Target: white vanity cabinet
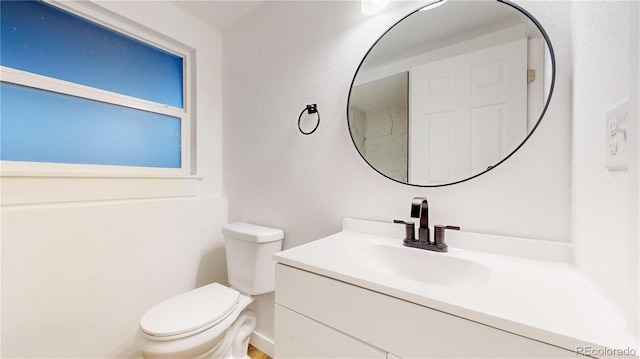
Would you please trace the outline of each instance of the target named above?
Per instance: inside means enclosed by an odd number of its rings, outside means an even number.
[[[278,263],[276,270],[275,358],[466,358],[470,357],[501,358],[575,358],[577,353],[557,347],[443,312],[344,282]]]

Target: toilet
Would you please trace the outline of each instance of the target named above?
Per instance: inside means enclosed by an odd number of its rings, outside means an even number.
[[[280,251],[284,234],[282,230],[245,223],[232,223],[222,227],[225,243],[229,287],[216,283],[197,288],[165,300],[148,310],[140,320],[140,334],[138,340],[138,349],[144,358],[248,358],[247,353],[249,339],[256,325],[256,317],[252,310],[246,307],[253,302],[252,296],[275,291],[275,263],[272,259],[273,254]]]

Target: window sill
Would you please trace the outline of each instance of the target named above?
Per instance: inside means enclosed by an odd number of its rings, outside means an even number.
[[[152,199],[184,197],[193,197],[197,195],[199,183],[203,178],[195,176],[161,176],[133,174],[110,174],[40,173],[8,172],[3,171],[1,175],[0,198],[0,205],[5,206],[104,201]]]
[[[128,179],[172,179],[195,180],[202,180],[204,177],[193,175],[169,174],[171,175],[154,174],[120,173],[107,173],[57,172],[42,172],[20,171],[0,171],[0,178],[4,179],[5,178],[93,178]]]

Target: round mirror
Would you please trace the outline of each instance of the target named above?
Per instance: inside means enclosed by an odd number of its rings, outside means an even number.
[[[506,1],[472,0],[441,0],[413,12],[395,24],[380,37],[364,57],[352,81],[348,102],[349,129],[354,143],[361,156],[378,172],[395,181],[418,186],[441,186],[466,181],[490,170],[504,161],[523,145],[538,125],[549,103],[555,78],[555,58],[547,34],[533,17],[520,7]]]

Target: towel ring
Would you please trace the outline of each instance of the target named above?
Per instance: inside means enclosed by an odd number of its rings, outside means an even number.
[[[305,135],[309,135],[315,132],[319,125],[320,121],[320,114],[315,103],[310,105],[307,105],[305,109],[303,109],[299,116],[298,121],[298,127],[301,133]],[[308,114],[312,114],[316,113],[317,115],[317,122],[314,128],[309,132],[304,132],[301,127],[301,120],[302,116],[306,111]]]

